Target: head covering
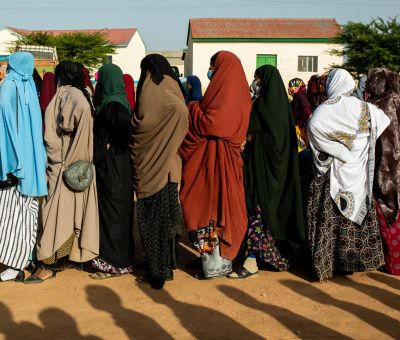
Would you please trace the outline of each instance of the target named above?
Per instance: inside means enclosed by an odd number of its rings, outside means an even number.
[[[356,223],[361,225],[371,206],[372,200],[372,186],[374,173],[375,153],[375,146],[376,140],[389,124],[390,121],[384,113],[373,105],[361,101],[351,95],[354,88],[354,80],[346,70],[340,69],[334,69],[328,73],[327,86],[328,100],[319,106],[312,116],[308,128],[308,135],[312,149],[315,165],[320,175],[330,171],[330,194],[343,216]]]
[[[165,74],[169,76],[177,82],[179,86],[184,97],[186,98],[186,92],[178,77],[165,57],[159,54],[148,54],[141,62],[141,73],[138,84],[137,89],[136,104],[138,104],[140,97],[140,93],[147,76],[148,71],[151,75],[152,81],[158,86],[164,78]]]
[[[46,167],[46,155],[43,142],[42,129],[42,117],[34,81],[32,75],[33,71],[34,59],[32,53],[22,52],[17,52],[10,55],[8,67],[8,75],[1,85],[0,90],[0,178],[1,182],[7,179],[7,175],[10,173],[17,177],[19,181],[17,188],[19,192],[27,196],[43,196],[47,194],[47,188],[45,171]],[[18,88],[18,97],[16,97],[17,93]]]
[[[181,161],[177,153],[180,146],[187,132],[188,126],[188,111],[181,91],[175,79],[166,75],[160,83],[156,84],[149,73],[143,83],[139,102],[137,103],[135,112],[132,117],[133,133],[133,139],[131,147],[134,167],[134,175],[135,189],[138,199],[148,197],[158,192],[169,182],[179,183],[181,176]]]
[[[291,110],[283,81],[276,67],[269,65],[264,65],[256,70],[255,74],[260,80],[261,89],[259,98],[254,102],[248,132],[251,136],[251,140],[247,144],[244,152],[245,172],[246,200],[248,213],[255,217],[258,204],[274,238],[280,240],[301,240],[305,239],[304,221],[297,153],[297,144]]]
[[[128,101],[124,83],[122,70],[116,65],[111,63],[109,63],[102,66],[99,70],[98,77],[99,75],[98,82],[96,88],[96,94],[101,100],[100,104],[96,111],[96,114],[100,114],[106,107],[109,103],[113,102],[117,102],[124,106],[129,112],[133,112],[130,104]]]
[[[136,103],[135,94],[135,89],[134,80],[132,76],[128,74],[124,74],[123,77],[124,84],[127,97],[128,102],[129,101],[131,108],[132,112],[134,111],[135,107],[135,101]]]
[[[43,83],[42,88],[40,92],[40,105],[42,113],[44,113],[48,105],[54,96],[56,92],[55,76],[54,73],[50,72],[46,72],[43,77]]]
[[[357,89],[353,92],[353,96],[354,96],[359,99],[363,101],[364,101],[364,94],[367,77],[366,75],[365,75],[361,77],[358,82]]]
[[[349,72],[343,69],[332,69],[328,74],[326,82],[327,96],[328,99],[339,97],[340,95],[349,96],[353,93],[355,86],[355,81],[351,76]]]
[[[192,88],[190,89],[192,90],[188,90],[187,102],[196,101],[201,101],[202,99],[202,90],[201,83],[200,79],[196,76],[194,75],[190,75],[192,76],[187,77],[187,84],[190,84]]]
[[[33,73],[33,77],[35,84],[37,94],[40,95],[41,90],[43,83],[43,81],[39,73],[36,68],[34,68]]]
[[[90,79],[90,75],[88,69],[84,66],[82,65],[83,78],[83,82],[84,86],[89,88],[90,89],[92,94],[94,93],[94,88],[92,84]]]
[[[312,76],[308,82],[307,87],[307,96],[311,105],[312,105],[312,109],[314,110],[322,103],[327,99],[326,86],[327,73],[321,76],[317,74]]]
[[[306,91],[306,87],[304,82],[302,79],[298,78],[294,78],[290,80],[288,84],[289,89],[288,93],[292,96],[296,93],[301,89],[304,91]]]
[[[71,86],[79,89],[84,95],[86,99],[89,103],[93,113],[94,110],[90,94],[88,92],[84,84],[84,74],[82,70],[82,64],[76,62],[68,61],[62,61],[56,66],[55,71],[55,82],[61,86]]]
[[[369,101],[384,111],[384,112],[390,119],[390,124],[377,141],[376,150],[376,167],[374,185],[374,195],[379,204],[388,226],[392,225],[395,221],[400,208],[400,132],[399,128],[400,120],[400,77],[398,73],[382,68],[375,68],[369,71],[365,90],[369,96]]]
[[[201,102],[193,102],[189,103],[190,117],[189,132],[180,150],[184,162],[182,184],[180,195],[186,227],[191,231],[209,225],[211,220],[215,221],[215,227],[220,240],[221,255],[227,259],[232,259],[236,257],[247,228],[247,218],[243,185],[242,161],[240,152],[241,144],[245,140],[251,109],[251,100],[248,85],[240,59],[232,53],[227,51],[220,51],[216,59],[213,76]]]
[[[81,64],[75,62],[69,61],[62,61],[55,67],[55,77],[57,82],[62,86],[70,85],[78,88],[84,86],[84,76]]]

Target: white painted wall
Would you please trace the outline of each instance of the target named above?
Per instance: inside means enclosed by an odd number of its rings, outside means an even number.
[[[328,69],[330,64],[336,64],[341,65],[343,62],[343,57],[331,56],[328,51],[333,48],[339,48],[339,46],[335,46],[324,43],[224,43],[191,43],[191,38],[189,38],[189,42],[187,58],[186,75],[194,74],[200,77],[204,90],[209,83],[207,77],[207,73],[209,66],[209,62],[212,55],[221,50],[226,50],[235,53],[241,61],[249,84],[253,80],[256,67],[257,54],[277,54],[277,67],[279,70],[286,88],[290,79],[297,77],[302,78],[306,83],[315,72],[298,72],[298,56],[318,56],[318,73],[322,74]]]
[[[9,55],[10,53],[8,48],[13,47],[13,41],[14,43],[18,39],[18,35],[6,28],[0,28],[0,55]]]
[[[188,48],[185,57],[185,61],[184,59],[185,66],[184,70],[185,70],[184,76],[187,77],[191,75],[194,75],[193,70],[193,42],[191,36],[189,38],[188,44]]]
[[[117,47],[116,53],[112,55],[112,62],[120,67],[124,73],[128,73],[136,80],[138,80],[140,76],[140,64],[141,60],[145,57],[145,46],[142,40],[138,31],[137,30],[131,39],[127,47]]]

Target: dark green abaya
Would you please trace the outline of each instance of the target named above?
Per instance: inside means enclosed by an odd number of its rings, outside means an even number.
[[[253,104],[248,133],[251,137],[247,144],[243,153],[244,163],[244,180],[246,196],[246,204],[249,217],[255,215],[258,204],[262,209],[263,223],[267,226],[275,240],[305,240],[305,233],[297,151],[297,144],[290,106],[284,85],[278,70],[274,66],[266,65],[256,69],[256,75],[261,81],[261,89],[259,98],[255,100]]]

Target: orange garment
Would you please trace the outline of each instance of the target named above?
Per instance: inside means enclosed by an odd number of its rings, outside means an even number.
[[[220,250],[223,257],[231,260],[235,258],[239,249],[247,228],[247,219],[243,183],[242,160],[240,152],[241,143],[245,140],[251,111],[251,99],[247,82],[240,60],[232,52],[220,51],[217,57],[213,76],[201,103],[193,102],[189,104],[190,117],[189,122],[189,131],[180,149],[180,153],[183,159],[182,186],[180,197],[186,226],[188,230],[196,230],[209,224],[211,220],[215,221],[215,227],[220,240]]]

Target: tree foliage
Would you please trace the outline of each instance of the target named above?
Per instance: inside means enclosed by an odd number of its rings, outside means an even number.
[[[116,47],[111,45],[100,31],[92,34],[80,32],[66,33],[56,36],[46,32],[35,32],[21,37],[17,43],[23,45],[36,45],[56,47],[59,61],[64,61],[65,60],[79,62],[89,68],[96,68],[104,62],[106,58],[106,56],[115,52]]]
[[[345,57],[343,67],[356,74],[367,74],[369,69],[376,67],[385,67],[399,73],[400,69],[400,24],[396,18],[390,18],[386,21],[379,17],[366,24],[358,22],[349,22],[342,26],[342,30],[340,34],[333,39],[332,43],[343,45],[343,50],[335,49],[330,52],[334,55]]]

